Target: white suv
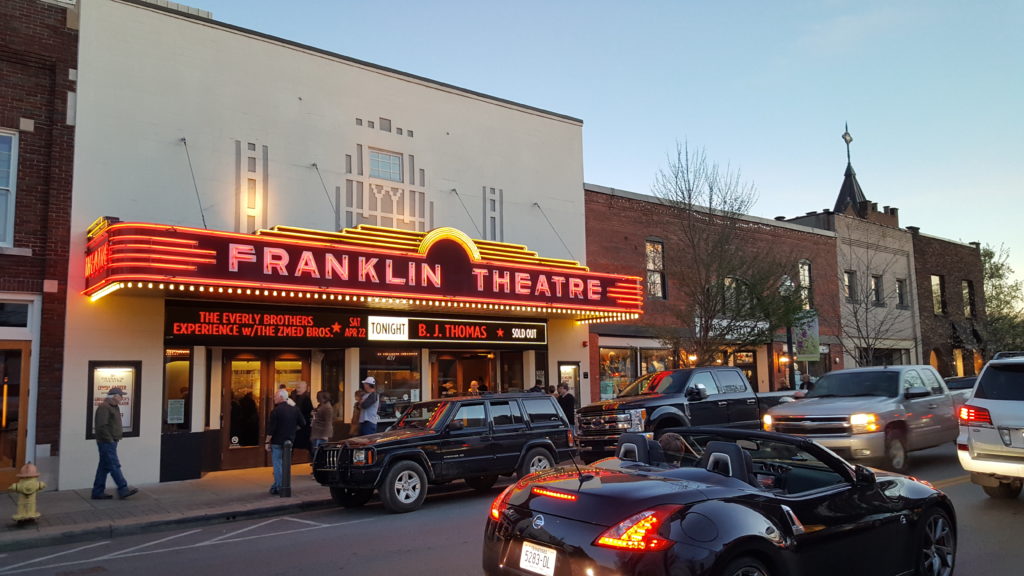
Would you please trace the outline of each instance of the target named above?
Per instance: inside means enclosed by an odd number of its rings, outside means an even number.
[[[989,361],[977,379],[971,399],[958,410],[960,432],[957,441],[957,451],[962,467],[971,474],[971,482],[981,485],[986,493],[992,498],[1017,498],[1024,485],[1024,357],[1002,357]]]

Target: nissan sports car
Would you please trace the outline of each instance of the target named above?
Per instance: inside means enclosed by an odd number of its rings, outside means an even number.
[[[677,428],[657,442],[643,434],[626,434],[620,440],[617,455],[585,467],[570,465],[528,475],[506,489],[492,504],[486,524],[483,549],[483,568],[486,575],[549,576],[660,575],[687,576],[747,576],[900,575],[951,576],[954,570],[957,532],[954,507],[944,493],[917,479],[849,464],[834,453],[808,439],[768,432],[710,428]]]

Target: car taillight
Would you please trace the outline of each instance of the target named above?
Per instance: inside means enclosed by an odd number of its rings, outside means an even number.
[[[566,501],[574,501],[578,498],[575,494],[534,486],[531,491],[535,495],[545,496]]]
[[[575,446],[575,440],[574,435],[572,430],[570,429],[571,430],[567,430],[567,438],[568,446],[571,447]]]
[[[605,531],[595,540],[594,545],[614,549],[641,552],[663,550],[673,545],[674,541],[662,537],[659,532],[664,523],[674,514],[683,508],[682,506],[662,505],[633,515]]]
[[[993,425],[989,410],[983,408],[965,404],[960,407],[958,415],[961,424],[969,426],[987,426],[991,427]]]
[[[499,520],[506,509],[513,490],[517,484],[512,484],[505,488],[502,492],[492,503],[490,510],[490,517],[494,520]]]

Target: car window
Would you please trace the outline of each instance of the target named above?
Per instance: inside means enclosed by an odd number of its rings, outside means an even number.
[[[703,384],[706,388],[709,395],[718,394],[719,390],[717,385],[710,371],[698,371],[693,374],[687,387],[695,386],[698,384]]]
[[[976,380],[975,376],[968,377],[952,378],[946,381],[946,385],[949,390],[964,390],[973,388]]]
[[[399,420],[394,424],[393,428],[421,428],[436,429],[444,414],[451,403],[444,401],[435,401],[431,402],[418,403],[411,405],[403,414]]]
[[[915,369],[910,369],[904,372],[902,380],[903,388],[904,392],[905,392],[914,387],[924,387],[924,383],[919,373]]]
[[[941,382],[937,376],[932,372],[928,370],[921,370],[921,376],[924,381],[924,385],[929,388],[932,395],[941,395],[945,393]]]
[[[1009,365],[1000,365],[990,364],[984,371],[979,380],[974,394],[974,398],[983,398],[999,400],[1010,400],[1019,401],[1024,400],[1024,365],[1019,364]]]
[[[899,393],[899,373],[895,371],[864,371],[858,372],[836,371],[825,374],[814,384],[814,388],[805,397],[817,397],[838,396],[842,397],[865,396],[873,396],[896,397]]]
[[[616,397],[636,396],[645,392],[650,384],[652,379],[659,378],[666,373],[662,372],[653,372],[641,377],[625,387],[616,394]]]
[[[460,406],[452,421],[462,421],[464,428],[481,428],[487,425],[485,410],[483,403],[471,403]]]
[[[731,370],[722,370],[714,373],[718,383],[718,388],[721,393],[742,393],[747,391],[747,385],[743,378],[738,372]]]
[[[493,425],[498,426],[503,426],[521,424],[523,423],[523,418],[517,403],[508,401],[491,401],[490,405]]]
[[[553,422],[558,423],[562,422],[558,407],[550,397],[530,399],[523,399],[524,408],[529,417],[531,422],[535,424],[540,423],[548,423]]]
[[[676,394],[682,392],[682,388],[686,381],[686,374],[667,371],[659,373],[651,379],[643,393],[646,394]]]

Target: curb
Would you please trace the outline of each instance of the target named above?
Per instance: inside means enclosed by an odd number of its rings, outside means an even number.
[[[34,548],[161,531],[176,528],[225,523],[247,518],[258,518],[279,515],[291,512],[316,510],[336,507],[330,498],[243,509],[232,509],[178,516],[160,520],[148,519],[143,518],[133,522],[105,522],[85,528],[62,531],[59,527],[40,530],[29,536],[18,538],[12,541],[0,542],[0,552],[10,552]]]

